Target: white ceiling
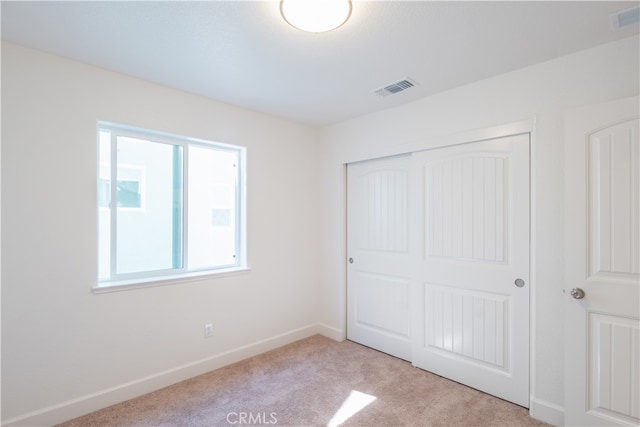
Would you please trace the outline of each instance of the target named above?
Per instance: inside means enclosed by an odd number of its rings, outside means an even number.
[[[334,31],[319,34],[305,33],[290,26],[279,16],[279,1],[98,2],[1,2],[3,39],[232,104],[313,125],[325,125],[408,102],[449,89],[601,44],[638,34],[638,24],[616,30],[612,29],[609,18],[612,13],[635,6],[639,2],[547,1],[522,2],[396,1],[354,1],[350,21]],[[384,97],[374,95],[373,91],[408,76],[420,84],[396,95]]]

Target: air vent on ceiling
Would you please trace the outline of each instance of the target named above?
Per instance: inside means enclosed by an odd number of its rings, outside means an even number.
[[[637,6],[621,11],[611,15],[611,22],[612,28],[616,29],[631,25],[636,24],[640,22],[640,6]]]
[[[408,78],[389,84],[382,88],[375,90],[374,93],[379,96],[386,96],[398,93],[417,85],[417,83],[413,80]]]

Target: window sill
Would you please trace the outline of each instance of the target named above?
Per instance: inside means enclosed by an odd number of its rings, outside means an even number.
[[[149,278],[136,279],[106,282],[102,282],[92,288],[92,293],[97,294],[115,292],[167,285],[225,277],[246,274],[252,270],[248,267],[234,267],[225,269],[194,272],[168,276],[161,276]]]

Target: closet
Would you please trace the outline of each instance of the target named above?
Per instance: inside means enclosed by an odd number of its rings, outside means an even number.
[[[403,155],[349,164],[347,168],[347,331],[348,339],[410,361],[416,366],[526,407],[529,403],[529,285],[530,216],[529,133],[461,144]]]

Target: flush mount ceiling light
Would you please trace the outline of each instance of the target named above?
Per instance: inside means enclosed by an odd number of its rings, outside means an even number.
[[[351,0],[281,0],[280,5],[280,10],[283,17],[288,23],[294,27],[304,31],[318,33],[332,30],[342,25],[350,16],[352,7]]]

